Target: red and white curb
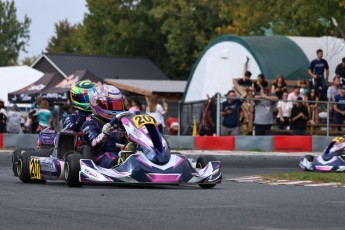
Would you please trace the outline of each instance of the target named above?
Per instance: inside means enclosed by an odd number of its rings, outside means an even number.
[[[300,181],[280,180],[272,180],[264,179],[263,177],[254,175],[256,176],[246,176],[234,178],[227,179],[225,179],[233,182],[246,183],[255,183],[271,185],[292,185],[299,186],[318,187],[345,187],[345,184],[337,183],[338,182],[327,183],[311,181]]]

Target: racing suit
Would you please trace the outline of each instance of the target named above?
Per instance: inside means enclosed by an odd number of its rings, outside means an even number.
[[[338,137],[334,139],[333,139],[329,145],[327,146],[322,155],[323,160],[327,161],[331,159],[335,156],[339,156],[343,154],[344,153],[343,151],[345,147],[345,142],[343,138],[342,137]],[[339,138],[342,138],[342,141],[337,141],[335,140]]]
[[[119,158],[118,154],[121,149],[115,145],[116,143],[123,144],[123,145],[127,144],[127,138],[125,137],[125,133],[121,128],[117,127],[111,127],[110,123],[106,123],[100,118],[94,115],[92,115],[86,119],[81,128],[83,135],[84,139],[91,147],[94,151],[96,164],[100,166],[105,168],[109,168],[114,167],[117,163]]]
[[[63,123],[63,129],[71,130],[75,132],[79,132],[82,125],[85,121],[87,116],[89,116],[91,113],[86,112],[78,110],[76,112],[68,115],[64,118]]]

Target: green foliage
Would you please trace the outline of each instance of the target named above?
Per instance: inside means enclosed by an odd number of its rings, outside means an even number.
[[[13,1],[0,1],[0,66],[16,65],[19,55],[20,51],[24,51],[29,39],[29,26],[31,21],[26,15],[23,22],[17,21],[16,9]]]
[[[116,0],[105,0],[99,1],[87,0],[88,10],[82,25],[72,26],[66,21],[56,26],[56,36],[52,38],[47,48],[48,52],[58,52],[79,53],[99,55],[124,56],[141,56],[148,57],[170,77],[174,79],[187,79],[193,65],[203,49],[215,38],[224,34],[233,34],[241,36],[262,35],[274,34],[300,36],[340,36],[339,32],[331,22],[331,17],[335,18],[339,24],[345,26],[345,0],[293,0],[289,1],[283,0],[264,0],[260,1],[246,0]]]
[[[21,65],[25,65],[30,66],[38,59],[38,56],[35,56],[35,55],[31,57],[26,57],[22,60],[21,61]]]
[[[68,21],[67,19],[63,21],[58,22],[60,23],[55,24],[55,33],[56,35],[51,38],[46,49],[47,52],[56,53],[78,53],[82,52],[82,48],[81,47],[83,43],[82,44],[81,35],[82,31],[80,25],[71,25]]]

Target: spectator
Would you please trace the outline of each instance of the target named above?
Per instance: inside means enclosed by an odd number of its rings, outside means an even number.
[[[32,103],[31,107],[32,109],[39,108],[42,101],[42,97],[43,96],[39,95],[36,97],[36,101]]]
[[[254,90],[254,88],[252,86],[253,84],[251,80],[250,80],[252,73],[250,71],[246,71],[244,75],[244,78],[243,79],[239,79],[238,82],[238,84],[242,86],[247,89],[249,89],[252,93]]]
[[[53,119],[51,111],[49,109],[49,102],[43,99],[40,105],[40,108],[36,114],[38,121],[39,125],[37,129],[36,128],[36,133],[38,133],[43,129],[50,127],[53,128]]]
[[[301,95],[306,96],[307,96],[309,92],[309,88],[307,86],[307,81],[303,80],[301,80],[300,83],[300,91]]]
[[[278,125],[280,130],[282,130],[289,126],[290,124],[291,111],[293,106],[292,102],[287,100],[288,96],[288,93],[283,91],[282,100],[279,100],[277,106],[278,111],[277,122]]]
[[[6,131],[7,114],[7,113],[5,109],[4,102],[1,98],[0,101],[0,133],[5,133]]]
[[[283,92],[287,91],[287,84],[286,84],[284,76],[282,74],[278,74],[276,78],[273,84],[272,83],[271,93],[276,95],[279,98],[277,99],[282,99],[282,96]]]
[[[328,62],[324,59],[323,58],[323,51],[319,48],[316,53],[317,54],[317,58],[313,60],[310,64],[308,71],[308,73],[311,77],[311,83],[310,88],[314,88],[315,89],[320,100],[325,100],[327,95],[328,82],[329,74],[329,69]],[[320,85],[322,89],[321,95],[320,96],[318,92]]]
[[[36,133],[36,129],[37,130],[39,125],[38,118],[37,119],[36,113],[39,109],[40,105],[42,101],[42,96],[40,95],[39,94],[36,98],[36,100],[33,104],[32,102],[31,109],[33,109],[29,112],[28,117],[28,123],[31,130],[31,133]]]
[[[273,123],[273,109],[277,99],[278,99],[277,96],[270,96],[268,95],[269,89],[264,89],[261,93],[260,95],[256,95],[255,98],[256,100],[254,101],[255,105],[255,114],[254,123],[255,131],[255,135],[259,136],[260,135],[266,135],[267,131],[270,130]]]
[[[343,56],[342,61],[341,63],[337,65],[335,72],[335,75],[338,77],[340,77],[340,80],[342,84],[345,84],[345,56],[344,58]]]
[[[337,124],[343,124],[345,116],[345,84],[342,84],[340,87],[340,94],[335,96],[334,102],[336,103],[333,105],[334,113],[334,123]]]
[[[336,95],[340,94],[340,89],[341,81],[339,76],[335,76],[333,79],[333,85],[328,88],[327,93],[328,102],[333,102]]]
[[[124,102],[125,110],[128,111],[129,111],[130,107],[131,107],[132,103],[129,97],[125,97]]]
[[[309,93],[306,98],[308,111],[309,115],[309,119],[312,125],[313,124],[317,124],[319,123],[318,116],[318,102],[319,100],[316,94],[315,89],[311,89]]]
[[[226,99],[227,100],[222,103],[222,109],[221,114],[223,118],[221,133],[223,135],[231,135],[235,136],[237,135],[241,135],[242,131],[241,125],[240,124],[240,120],[241,104],[242,104],[241,100],[237,99],[236,98],[236,94],[234,90],[230,90],[226,95]]]
[[[334,112],[332,103],[333,103],[335,96],[340,94],[340,87],[341,81],[339,76],[334,76],[333,79],[333,85],[328,88],[327,92],[327,96],[328,102],[330,105],[329,113],[331,117],[334,117]],[[327,112],[325,112],[325,113],[327,117]]]
[[[300,93],[300,88],[297,84],[295,87],[294,85],[293,92],[289,93],[288,96],[288,101],[296,101],[298,97],[301,97],[303,101],[304,99],[305,101],[305,97]]]
[[[216,134],[216,130],[217,106],[217,95],[220,93],[217,93],[211,97],[207,94],[207,98],[208,98],[207,102],[204,107],[204,111],[200,120],[198,131],[199,136],[208,135],[214,135]]]
[[[309,117],[308,111],[307,107],[303,104],[303,98],[298,96],[296,104],[293,107],[291,113],[291,121],[290,126],[291,124],[292,133],[296,135],[305,135],[307,134],[306,130],[307,124]]]
[[[178,120],[176,117],[169,117],[166,121],[166,126],[168,130],[169,135],[177,135],[178,133],[178,129],[179,125]]]
[[[254,83],[254,88],[256,93],[260,93],[261,89],[262,91],[263,89],[268,87],[268,83],[265,79],[264,75],[263,74],[259,74],[257,77],[257,79]]]
[[[167,103],[163,102],[164,110],[163,108],[158,102],[158,94],[154,93],[149,97],[146,97],[147,105],[146,109],[146,113],[147,113],[153,117],[156,121],[158,125],[158,127],[161,133],[163,133],[163,129],[165,126],[164,121],[164,117],[162,117],[166,114],[168,107]]]
[[[134,112],[138,112],[136,111],[142,112],[142,105],[139,100],[140,99],[134,98],[136,99],[131,100],[131,106],[128,111]]]
[[[22,126],[21,128],[22,117],[21,113],[17,105],[15,103],[12,107],[11,111],[8,112],[7,121],[7,132],[13,134],[17,134],[22,133]]]

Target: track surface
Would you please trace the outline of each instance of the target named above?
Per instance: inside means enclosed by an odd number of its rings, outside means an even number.
[[[297,170],[298,157],[255,157],[245,156],[221,157],[224,176],[223,183],[214,189],[205,190],[195,186],[156,186],[152,187],[132,186],[113,186],[87,185],[82,188],[68,188],[63,181],[48,182],[44,184],[24,184],[12,174],[10,153],[0,153],[0,229],[138,229],[274,229],[345,229],[345,188],[260,185],[255,183],[237,183],[226,180],[234,177]]]

